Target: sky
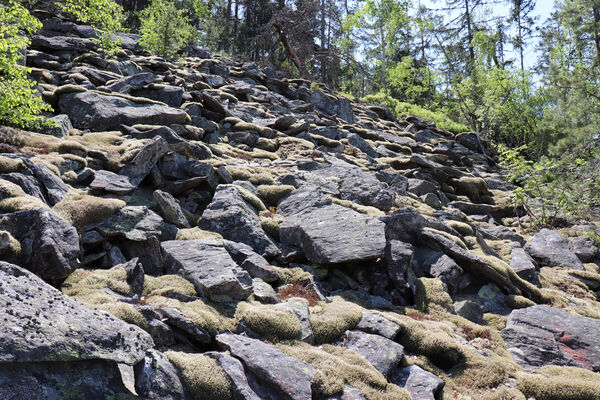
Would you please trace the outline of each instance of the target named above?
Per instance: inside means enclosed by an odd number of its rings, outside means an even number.
[[[537,24],[538,26],[543,24],[551,14],[554,8],[554,0],[537,0],[533,14],[538,16]],[[526,48],[524,64],[525,64],[525,69],[530,69],[535,65],[537,58],[536,50],[537,38],[533,38],[532,43]],[[491,6],[492,13],[497,16],[507,16],[509,12],[509,8],[508,1],[505,0]],[[445,0],[421,0],[423,4],[432,9],[441,8],[445,7],[446,3]],[[517,59],[518,55],[509,45],[507,49],[507,57]]]

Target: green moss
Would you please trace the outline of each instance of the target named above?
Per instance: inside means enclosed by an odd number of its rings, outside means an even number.
[[[68,285],[63,288],[64,293],[77,299],[85,304],[86,302],[86,297],[98,291],[103,292],[103,288],[108,288],[118,293],[126,296],[131,294],[131,289],[126,280],[127,276],[126,270],[121,266],[116,266],[107,270],[93,270],[77,269],[66,278]]]
[[[0,178],[0,211],[9,212],[13,212],[23,210],[39,208],[45,208],[48,206],[38,199],[25,193],[20,186],[6,180]]]
[[[144,330],[148,329],[148,323],[146,319],[139,310],[130,304],[121,302],[115,303],[105,303],[97,305],[94,307],[100,310],[106,311],[118,318],[128,323],[136,325]]]
[[[354,328],[362,316],[363,308],[353,303],[348,302],[337,296],[332,298],[330,302],[319,302],[319,304],[310,308],[310,324],[312,328],[315,340],[315,343],[330,343],[340,338],[346,330]]]
[[[98,222],[110,216],[120,209],[125,206],[125,202],[118,199],[105,198],[87,195],[72,194],[67,196],[53,207],[53,211],[62,218],[80,230],[87,225],[96,222]]]
[[[443,311],[451,311],[453,303],[451,297],[444,289],[442,281],[437,278],[418,278],[416,284],[415,304],[424,312]]]
[[[11,235],[10,232],[0,230],[0,243],[4,243],[7,245],[0,248],[0,255],[7,256],[15,256],[20,254],[22,250],[20,242]]]
[[[8,157],[0,156],[0,173],[6,173],[19,172],[25,169],[25,165],[22,160],[18,158],[14,159]]]
[[[389,384],[384,376],[362,357],[356,353],[347,349],[330,345],[324,345],[318,348],[301,342],[296,342],[291,345],[277,345],[278,348],[288,355],[299,358],[314,367],[317,371],[313,377],[313,390],[317,398],[323,398],[333,396],[343,391],[345,384],[356,388],[362,391],[368,400],[409,400],[410,396],[406,391],[395,385]]]
[[[532,373],[522,372],[517,375],[517,387],[528,397],[532,397],[538,400],[596,400],[600,399],[600,380],[598,374],[581,368],[567,367],[546,366],[539,369]]]
[[[361,205],[348,200],[344,200],[332,197],[331,199],[333,204],[337,204],[347,208],[350,208],[356,211],[361,213],[366,214],[373,218],[377,218],[381,217],[385,215],[385,213],[375,207]]]
[[[236,320],[260,336],[260,337],[269,341],[279,341],[296,339],[301,337],[302,328],[299,320],[293,311],[289,309],[277,308],[271,305],[262,305],[243,302],[238,304],[236,315]]]
[[[142,294],[147,297],[152,296],[160,296],[170,291],[175,291],[190,296],[197,296],[196,290],[193,284],[182,277],[175,275],[164,275],[159,277],[155,277],[147,275],[145,278],[144,286]]]
[[[445,225],[455,230],[464,236],[473,236],[474,234],[473,228],[468,224],[463,222],[452,220],[447,220],[449,221],[445,221]]]
[[[279,281],[283,284],[300,283],[304,283],[310,281],[311,274],[303,269],[298,267],[290,268],[284,268],[275,266],[271,266],[277,275]]]
[[[170,361],[180,370],[184,382],[195,400],[228,400],[233,399],[232,384],[230,379],[216,360],[205,355],[170,351],[164,353]]]
[[[189,228],[179,229],[176,235],[176,240],[184,240],[205,239],[210,239],[221,240],[224,238],[219,233],[203,230],[198,227]]]
[[[536,303],[522,296],[516,295],[508,295],[505,300],[506,304],[511,308],[513,309],[517,309],[524,308],[536,305]]]
[[[222,332],[229,331],[236,332],[236,326],[234,317],[235,309],[229,308],[222,304],[215,304],[198,300],[187,302],[181,302],[175,299],[165,297],[158,295],[146,298],[146,304],[156,306],[176,308],[188,319],[202,328],[206,330],[212,335]]]
[[[273,206],[277,205],[278,201],[283,197],[288,194],[296,188],[290,185],[260,185],[257,189],[258,197],[262,199],[266,204]]]
[[[431,232],[435,234],[443,236],[448,239],[452,241],[463,249],[468,250],[467,245],[464,240],[460,238],[449,233],[431,228],[425,227],[427,228],[423,228],[423,231],[426,231]]]

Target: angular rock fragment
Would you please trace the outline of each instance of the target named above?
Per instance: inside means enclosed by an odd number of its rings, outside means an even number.
[[[391,321],[379,314],[365,310],[363,312],[360,320],[356,327],[356,329],[372,334],[375,334],[386,338],[392,340],[397,336],[401,329],[400,325]]]
[[[600,329],[600,320],[570,313],[563,310],[544,305],[538,305],[512,311],[508,319],[506,327],[500,333],[505,342],[509,352],[518,364],[527,369],[533,369],[548,365],[571,366],[589,369],[596,372],[600,371],[600,340],[597,333]]]
[[[533,240],[526,245],[525,249],[540,265],[547,266],[560,266],[580,270],[585,269],[582,263],[579,259],[568,247],[568,242],[557,232],[547,229],[543,229],[534,235]]]
[[[332,204],[313,209],[308,209],[301,213],[286,218],[280,225],[280,238],[282,243],[300,247],[308,259],[313,262],[323,264],[330,264],[368,260],[382,257],[386,245],[385,236],[385,224],[379,220],[338,205]]]
[[[96,131],[102,131],[117,130],[121,124],[127,125],[144,124],[160,125],[185,124],[189,117],[183,110],[156,103],[145,103],[135,102],[125,97],[103,94],[91,91],[64,94],[59,98],[59,109],[69,116],[74,126],[80,129],[90,129]]]
[[[411,397],[411,400],[436,400],[441,399],[442,394],[442,390],[445,384],[442,379],[416,365],[411,365],[404,368],[399,368],[393,372],[390,380],[394,383],[408,391]]]
[[[315,372],[314,368],[298,358],[288,356],[279,350],[261,341],[229,333],[216,335],[216,341],[225,348],[235,357],[242,361],[246,369],[252,372],[259,379],[276,391],[281,399],[304,400],[312,398],[311,380]]]
[[[190,400],[191,397],[182,382],[177,370],[164,354],[153,349],[148,351],[143,360],[134,366],[135,378],[135,387],[137,394],[145,399],[152,400]]]
[[[218,352],[206,352],[205,355],[215,359],[230,379],[232,383],[232,388],[234,400],[261,400],[261,397],[250,387],[242,364],[239,360],[224,353]]]
[[[231,186],[218,186],[212,201],[202,215],[199,221],[198,226],[203,229],[219,233],[225,238],[235,242],[243,243],[253,248],[254,251],[266,257],[275,256],[281,252],[270,237],[265,233],[260,224],[256,209],[245,201],[235,187]]]
[[[0,317],[4,322],[0,327],[0,363],[67,361],[100,359],[133,365],[143,359],[145,354],[153,345],[150,335],[137,327],[126,323],[106,313],[90,309],[53,288],[31,273],[20,267],[0,261]]]
[[[252,293],[252,280],[246,271],[241,270],[231,258],[223,246],[222,242],[208,239],[187,240],[180,240],[161,242],[166,272],[172,274],[179,274],[192,282],[201,295],[216,301],[244,300]]]
[[[164,192],[160,190],[153,191],[153,196],[160,208],[164,217],[167,222],[171,223],[180,228],[189,228],[191,227],[189,222],[186,218],[178,202],[171,194]]]
[[[354,351],[363,357],[380,372],[387,377],[392,371],[402,360],[404,356],[404,350],[403,346],[391,340],[381,336],[370,334],[360,331],[347,331],[344,335],[343,345],[350,350]]]

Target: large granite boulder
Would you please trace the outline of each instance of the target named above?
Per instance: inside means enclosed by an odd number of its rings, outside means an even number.
[[[286,355],[279,350],[261,341],[242,336],[229,333],[216,335],[216,341],[235,357],[241,360],[247,370],[254,374],[258,379],[275,391],[280,399],[301,400],[312,399],[311,379],[315,373],[314,368],[300,359]]]
[[[252,280],[248,273],[239,268],[224,247],[222,241],[209,239],[198,239],[196,240],[175,240],[161,243],[166,273],[182,275],[194,284],[199,294],[216,301],[245,300],[252,292]]]
[[[336,97],[328,95],[317,89],[312,94],[308,100],[319,110],[328,115],[335,115],[349,123],[355,123],[355,118],[350,101],[344,97]]]
[[[385,224],[377,219],[336,204],[331,204],[316,208],[309,208],[302,212],[288,217],[280,224],[280,238],[282,243],[299,247],[310,261],[321,264],[330,264],[363,261],[382,257],[386,246],[385,233]]]
[[[271,238],[266,234],[262,228],[255,208],[247,202],[244,199],[236,187],[220,185],[217,188],[212,201],[203,213],[197,225],[202,229],[219,233],[225,238],[232,241],[246,244],[258,253],[266,257],[274,256],[280,253],[279,249]]]
[[[97,131],[117,130],[121,124],[127,125],[144,124],[160,125],[181,124],[186,123],[189,117],[183,110],[174,108],[158,103],[145,103],[131,100],[130,98],[104,94],[93,91],[65,93],[59,98],[59,108],[63,113],[67,114],[75,127],[81,129],[89,129]]]
[[[567,240],[557,232],[547,229],[543,229],[534,235],[533,239],[527,244],[525,248],[530,255],[541,265],[546,266],[557,266],[568,267],[574,269],[581,270],[585,269],[580,259],[569,249]]]
[[[147,350],[153,347],[153,342],[149,334],[137,327],[126,323],[104,312],[90,309],[53,288],[25,269],[5,262],[0,262],[0,318],[3,322],[0,326],[0,363],[10,363],[51,362],[86,360],[108,360],[133,365],[143,359]]]
[[[15,261],[48,282],[55,284],[59,284],[74,270],[78,267],[79,263],[80,250],[78,234],[76,229],[48,209],[40,208],[18,211],[0,216],[0,226],[4,230],[10,232],[12,236],[20,242],[21,250]]]
[[[600,320],[570,313],[563,310],[544,305],[538,305],[512,311],[508,318],[506,328],[500,332],[509,352],[518,364],[527,369],[533,369],[548,365],[571,366],[589,369],[593,371],[600,371],[600,339],[597,334],[600,329]]]

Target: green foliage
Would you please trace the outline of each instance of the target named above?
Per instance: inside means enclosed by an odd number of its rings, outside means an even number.
[[[412,115],[420,117],[435,123],[437,127],[448,130],[454,133],[458,133],[465,132],[469,130],[466,126],[451,119],[445,114],[442,112],[436,111],[432,111],[417,105],[399,101],[397,99],[387,96],[380,92],[376,94],[363,97],[362,100],[368,103],[375,104],[386,104],[394,114],[398,116]]]
[[[519,186],[514,190],[515,197],[515,205],[524,208],[533,219],[533,226],[555,225],[560,223],[562,218],[572,215],[583,217],[583,213],[591,207],[597,206],[600,193],[600,179],[598,175],[600,150],[594,141],[586,146],[574,148],[560,159],[550,159],[544,156],[537,162],[533,162],[525,158],[522,153],[526,146],[511,149],[501,145],[496,146],[503,164],[507,169],[507,178]]]
[[[125,19],[125,15],[122,7],[113,0],[63,0],[57,4],[61,11],[76,18],[80,22],[88,24],[101,31],[98,41],[100,46],[104,49],[105,53],[109,55],[116,53],[120,48],[120,42],[113,36],[117,31],[122,30],[122,25]]]
[[[193,29],[183,11],[176,8],[176,7],[170,0],[153,0],[150,6],[142,12],[140,33],[142,38],[141,43],[143,47],[163,57],[174,57],[177,50],[185,44],[193,33]]]
[[[0,7],[0,94],[0,123],[19,127],[32,129],[40,127],[43,123],[37,115],[43,111],[51,110],[50,106],[44,102],[34,88],[34,83],[26,76],[30,70],[20,65],[22,58],[22,53],[30,42],[29,36],[41,28],[41,23],[29,14],[27,10],[14,1],[10,1],[7,7]]]

